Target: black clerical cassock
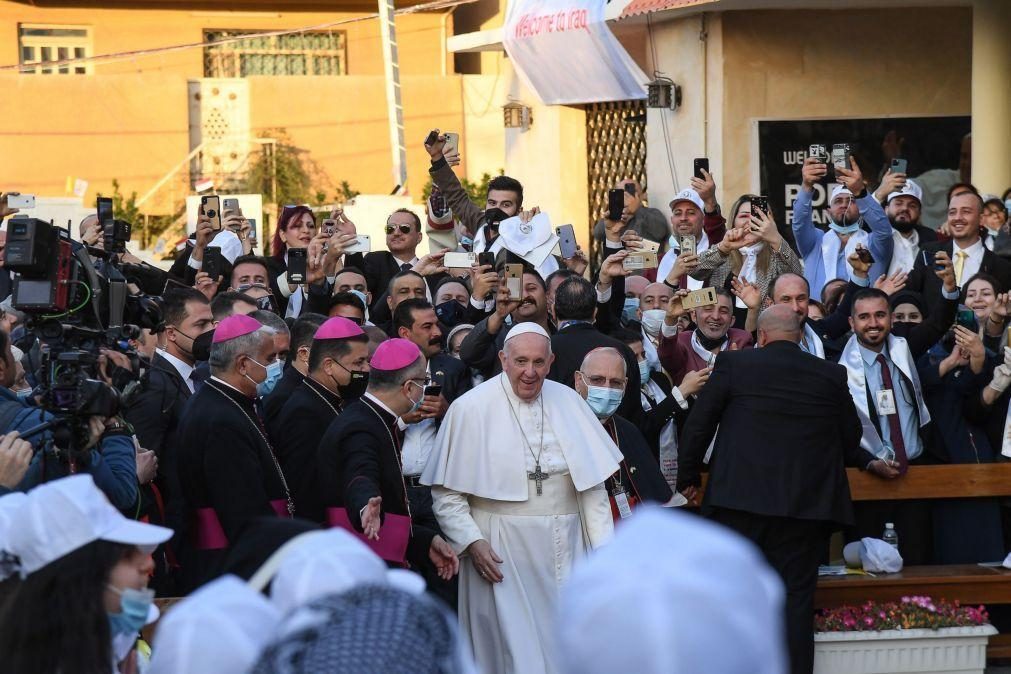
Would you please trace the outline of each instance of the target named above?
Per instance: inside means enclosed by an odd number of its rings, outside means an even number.
[[[309,377],[305,377],[294,390],[276,418],[273,426],[272,438],[280,462],[296,505],[295,516],[326,524],[325,503],[321,497],[316,458],[320,440],[325,434],[328,428],[342,411],[342,402],[339,396]]]
[[[362,531],[360,512],[374,496],[381,496],[383,519],[388,514],[412,516],[411,534],[406,551],[407,562],[418,568],[427,560],[431,542],[437,532],[437,525],[410,511],[402,469],[401,456],[403,433],[397,426],[396,417],[367,392],[362,399],[349,404],[330,426],[319,447],[318,462],[321,496],[328,509],[345,508],[350,523],[358,532]]]
[[[278,462],[274,456],[252,399],[213,376],[189,401],[178,431],[178,468],[179,490],[184,501],[185,530],[176,533],[180,540],[181,590],[190,591],[207,579],[223,559],[230,540],[236,540],[250,520],[267,515],[290,517],[293,505]]]
[[[618,472],[608,479],[605,484],[611,501],[612,514],[616,521],[624,516],[628,516],[637,504],[644,502],[666,503],[673,497],[673,493],[660,471],[659,466],[645,438],[639,429],[627,420],[615,415],[603,422],[606,430],[617,445],[623,456]]]

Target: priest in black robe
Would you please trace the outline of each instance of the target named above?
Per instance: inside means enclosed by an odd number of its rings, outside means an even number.
[[[674,494],[664,478],[647,441],[637,426],[614,414],[622,401],[627,381],[625,360],[621,352],[609,347],[602,347],[588,353],[574,376],[575,389],[587,402],[617,445],[623,456],[618,471],[605,482],[615,521],[631,516],[637,504],[651,502],[663,505],[673,505]]]
[[[311,341],[307,374],[290,395],[271,428],[271,437],[277,449],[279,460],[296,504],[295,516],[321,523],[325,522],[325,504],[320,497],[316,456],[320,440],[345,406],[361,397],[368,383],[369,365],[368,335],[356,323],[344,317],[335,317],[327,320],[319,327]]]
[[[279,355],[273,337],[273,330],[245,315],[233,315],[220,323],[215,331],[210,356],[211,377],[188,402],[178,432],[178,482],[184,505],[184,529],[176,534],[180,538],[181,590],[187,593],[201,584],[222,560],[230,544],[240,537],[245,526],[254,518],[266,516],[292,516],[294,506],[278,462],[256,409],[257,386],[267,379],[267,368]]]
[[[331,425],[319,446],[318,462],[321,497],[326,506],[331,525],[345,526],[363,535],[377,552],[384,536],[392,537],[394,524],[404,522],[403,517],[410,517],[410,533],[406,547],[406,565],[419,569],[426,559],[435,564],[441,578],[449,579],[459,571],[459,560],[447,542],[437,534],[434,516],[411,513],[402,464],[403,431],[398,427],[397,419],[421,405],[428,380],[426,372],[427,361],[413,342],[399,338],[382,342],[371,359],[368,389],[361,399],[348,405]],[[400,560],[381,554],[391,564]]]

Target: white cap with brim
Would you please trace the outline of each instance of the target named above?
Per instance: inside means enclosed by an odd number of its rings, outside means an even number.
[[[90,475],[80,474],[45,483],[29,492],[17,515],[19,526],[9,532],[9,552],[18,556],[21,562],[21,576],[25,577],[52,562],[88,544],[99,540],[136,546],[145,552],[152,552],[160,544],[168,540],[173,534],[171,529],[127,519],[110,503],[103,492],[98,489]]]
[[[704,203],[700,196],[694,189],[686,188],[675,195],[671,201],[669,206],[672,208],[679,202],[685,201],[690,202],[696,206],[699,210],[704,212]]]
[[[146,674],[187,674],[200,671],[222,674],[241,674],[249,671],[263,649],[275,634],[282,615],[268,599],[235,576],[228,574],[205,585],[170,609],[159,624],[154,643],[152,659]]]
[[[286,614],[293,609],[328,594],[337,594],[365,584],[392,585],[414,594],[424,593],[425,585],[423,578],[417,574],[387,567],[386,563],[364,543],[350,533],[337,527],[328,530],[307,532],[292,539],[274,553],[248,582],[251,588],[261,591],[270,583],[270,597],[281,613]]]
[[[888,194],[886,201],[886,203],[899,196],[909,196],[915,198],[918,202],[922,203],[922,190],[919,185],[910,179],[908,179],[902,189]]]
[[[854,196],[852,192],[846,186],[841,184],[837,184],[833,189],[830,196],[829,203],[831,204],[838,196],[843,195]]]

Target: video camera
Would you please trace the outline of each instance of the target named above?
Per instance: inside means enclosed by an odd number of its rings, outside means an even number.
[[[130,224],[112,219],[111,200],[99,199],[99,219],[103,229],[104,249],[90,248],[72,239],[68,230],[38,219],[14,218],[8,222],[5,268],[15,273],[12,297],[13,308],[28,314],[27,328],[38,341],[40,356],[37,393],[41,398],[41,407],[58,418],[54,424],[70,428],[71,433],[54,433],[56,444],[73,455],[85,446],[88,438],[88,418],[115,416],[120,410],[121,391],[102,380],[99,371],[99,350],[105,348],[132,354],[127,341],[139,338],[143,327],[158,332],[163,326],[160,297],[130,292],[120,259],[130,235]]]

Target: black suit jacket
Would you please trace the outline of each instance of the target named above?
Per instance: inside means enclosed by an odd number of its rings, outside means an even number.
[[[916,258],[913,269],[907,278],[906,290],[921,292],[928,302],[935,302],[940,295],[942,284],[933,271],[933,257],[936,252],[945,251],[954,262],[953,252],[954,244],[953,240],[932,242],[921,246],[921,253]],[[979,272],[988,274],[996,278],[1002,287],[997,289],[999,293],[1011,289],[1011,263],[995,254],[984,247],[983,257],[980,265]],[[930,266],[924,265],[924,253],[930,262]],[[964,285],[969,279],[965,278],[961,280]]]
[[[270,430],[270,436],[296,505],[296,516],[316,522],[325,523],[324,505],[320,498],[316,457],[320,439],[343,407],[338,396],[306,376],[286,399]]]
[[[702,460],[715,433],[716,443],[710,463],[710,477],[703,503],[704,513],[715,507],[739,510],[761,515],[852,524],[853,511],[845,468],[847,464],[864,467],[875,457],[859,447],[862,428],[847,386],[846,368],[805,353],[794,343],[779,340],[758,349],[722,352],[717,358],[714,371],[697,398],[682,435],[679,451],[679,485],[697,484]]]
[[[165,461],[165,451],[173,446],[175,433],[182,416],[182,410],[192,394],[187,384],[171,362],[156,352],[149,368],[142,379],[139,391],[130,398],[125,410],[125,418],[131,425],[142,447],[155,451],[161,461]]]
[[[469,369],[463,362],[444,353],[439,353],[432,357],[429,364],[430,373],[433,383],[442,386],[442,395],[449,404],[471,389],[472,381]]]
[[[372,297],[372,305],[369,311],[374,311],[381,298],[385,297],[390,280],[402,270],[390,251],[372,251],[365,255],[363,261],[363,270],[368,288]]]
[[[663,430],[667,423],[673,420],[679,435],[683,429],[691,407],[691,400],[688,400],[689,410],[683,409],[672,395],[673,386],[665,373],[653,371],[650,376],[651,380],[656,383],[667,397],[662,401],[651,405],[652,409],[643,412],[643,422],[639,428],[649,445],[655,460],[659,461],[660,437]]]
[[[275,386],[274,390],[262,399],[262,407],[264,424],[272,436],[276,437],[279,432],[276,426],[278,417],[287,401],[293,393],[302,383],[304,376],[294,367],[289,365],[285,367],[282,377]]]
[[[576,323],[567,326],[551,337],[551,345],[555,358],[550,370],[548,378],[574,389],[574,375],[579,369],[585,356],[592,350],[602,347],[611,347],[617,349],[625,358],[627,376],[633,381],[638,375],[638,365],[636,357],[626,344],[598,331],[591,323]],[[641,425],[644,417],[639,388],[634,386],[626,386],[624,395],[616,413],[637,425]]]
[[[617,438],[617,444],[623,456],[619,469],[621,481],[626,485],[631,485],[636,496],[642,501],[662,504],[667,502],[673,497],[673,493],[660,471],[658,462],[652,455],[646,440],[638,428],[623,418],[616,415],[607,420],[604,424],[612,438]],[[614,475],[608,481],[609,493],[614,484]]]

